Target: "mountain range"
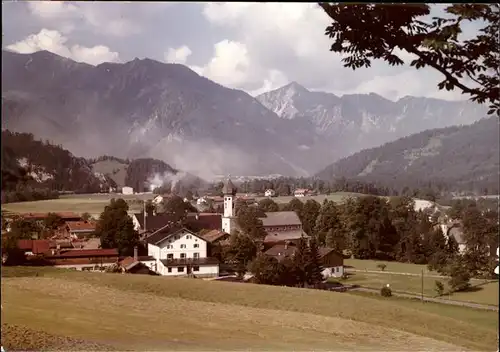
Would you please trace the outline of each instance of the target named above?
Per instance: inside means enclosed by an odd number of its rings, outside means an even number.
[[[123,158],[151,157],[163,160],[177,169],[190,172],[208,180],[220,174],[253,175],[280,174],[294,176],[308,176],[331,162],[365,148],[373,147],[426,129],[473,123],[486,115],[486,108],[469,102],[452,102],[427,98],[405,97],[394,103],[376,94],[336,96],[328,93],[310,91],[294,82],[279,89],[253,97],[242,91],[226,88],[199,75],[185,66],[177,64],[167,64],[148,59],[138,59],[125,63],[105,63],[95,66],[76,62],[46,51],[25,55],[2,50],[2,128],[20,132],[32,132],[38,137],[60,144],[77,155],[92,157],[105,154]]]
[[[402,138],[375,148],[367,149],[333,163],[317,174],[316,177],[327,180],[342,178],[349,180],[358,180],[367,182],[378,182],[401,188],[410,184],[424,186],[426,182],[440,182],[451,190],[472,189],[491,194],[498,194],[499,190],[498,182],[500,175],[500,124],[497,116],[483,119],[471,125],[428,130]]]

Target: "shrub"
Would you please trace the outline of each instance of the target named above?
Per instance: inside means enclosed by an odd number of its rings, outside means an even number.
[[[386,264],[381,263],[377,265],[377,269],[378,267],[381,271],[385,271],[386,267],[387,267]]]
[[[438,296],[442,296],[444,291],[444,286],[442,282],[438,280],[436,280],[435,283],[435,290]]]
[[[381,292],[380,290],[381,296],[386,297],[391,297],[392,295],[392,291],[389,286],[384,286],[383,288],[382,286]]]

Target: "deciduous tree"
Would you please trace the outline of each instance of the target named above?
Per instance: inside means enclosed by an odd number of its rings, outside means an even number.
[[[354,70],[364,67],[370,67],[373,59],[385,60],[391,67],[405,64],[403,53],[410,54],[413,58],[409,65],[416,68],[430,67],[441,73],[445,78],[437,84],[439,89],[452,90],[456,88],[469,95],[471,100],[480,103],[488,103],[490,107],[489,114],[500,113],[500,44],[498,37],[500,26],[500,4],[450,4],[444,8],[445,14],[426,19],[431,10],[429,4],[353,4],[347,3],[319,3],[325,12],[334,21],[326,29],[326,33],[333,41],[330,51],[346,55],[342,60],[345,66]],[[478,33],[470,38],[462,37],[464,24],[471,22],[479,27]]]
[[[102,248],[117,248],[121,255],[132,255],[135,246],[139,245],[139,234],[135,231],[133,222],[128,213],[128,204],[121,198],[119,199],[111,199],[110,203],[101,214],[97,223],[96,230],[96,234],[101,240],[101,244]]]

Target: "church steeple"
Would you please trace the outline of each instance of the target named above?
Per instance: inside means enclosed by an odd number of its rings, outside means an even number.
[[[224,199],[224,213],[222,219],[222,230],[227,233],[231,233],[234,214],[235,202],[235,198],[237,190],[232,182],[229,177],[226,181],[222,190],[223,195]]]

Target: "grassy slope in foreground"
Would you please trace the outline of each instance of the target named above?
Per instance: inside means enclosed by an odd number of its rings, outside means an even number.
[[[71,272],[54,270],[25,269],[40,273],[38,277],[17,277],[16,268],[2,268],[2,324],[19,326],[43,333],[93,344],[102,344],[119,349],[148,350],[240,350],[244,349],[273,350],[458,350],[494,350],[496,345],[497,313],[465,308],[392,299],[383,300],[344,293],[256,285],[144,276]],[[3,336],[2,340],[7,348],[14,337]]]

